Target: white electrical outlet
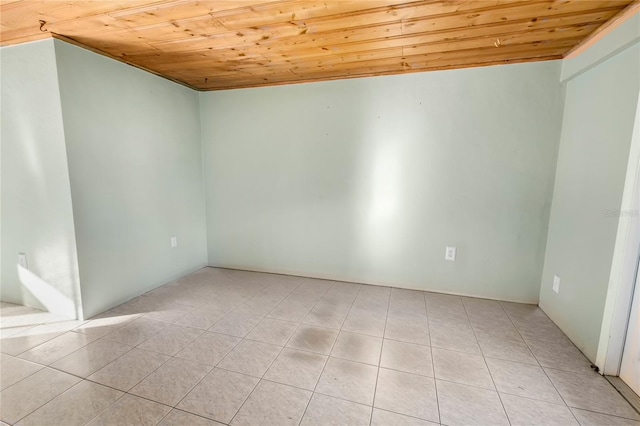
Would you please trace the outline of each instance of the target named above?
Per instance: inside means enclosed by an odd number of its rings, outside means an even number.
[[[28,269],[27,261],[27,257],[25,253],[18,253],[18,264],[22,267],[26,269]]]
[[[445,260],[454,261],[455,261],[456,257],[456,247],[451,247],[447,246],[446,249],[445,256]]]
[[[170,240],[171,248],[176,248],[178,243],[177,242],[177,237],[173,236]]]
[[[553,290],[555,293],[559,293],[560,281],[560,277],[556,275],[554,275],[553,282]]]

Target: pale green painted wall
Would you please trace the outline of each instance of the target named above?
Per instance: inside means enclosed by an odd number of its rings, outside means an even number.
[[[209,259],[211,265],[354,281],[536,303],[538,299],[562,107],[559,62],[536,63],[254,89],[200,93],[201,117],[206,181]],[[456,263],[443,260],[446,245],[458,246]]]
[[[81,315],[77,255],[64,135],[53,40],[48,40],[0,49],[1,93],[1,238],[1,300],[35,307],[73,318]],[[30,273],[23,271],[19,277],[17,265],[17,255],[20,251],[26,254]]]
[[[547,247],[540,292],[540,306],[562,329],[590,360],[595,361],[598,345],[618,223],[618,218],[606,212],[620,209],[640,84],[640,44],[636,42],[610,57],[588,58],[581,60],[591,68],[581,71],[572,70],[573,78],[567,82],[564,113]],[[558,295],[552,291],[553,274],[562,278]],[[586,56],[598,53],[597,49]]]
[[[636,43],[640,42],[640,14],[635,14],[612,32],[600,40],[583,53],[573,58],[563,60],[562,65],[561,80],[565,81],[582,73],[586,72],[593,67],[605,61],[612,56]]]
[[[65,274],[44,278],[76,287],[69,297],[79,297],[75,244],[77,234],[83,303],[87,317],[208,263],[215,265],[325,277],[530,302],[540,301],[546,311],[591,358],[596,351],[615,229],[603,214],[619,201],[626,162],[625,142],[638,94],[638,45],[633,43],[634,31],[622,26],[623,40],[604,39],[613,51],[597,47],[561,67],[567,90],[565,107],[559,62],[539,63],[201,94],[57,40],[0,49],[2,64],[2,299],[33,304],[11,275],[17,251],[38,252],[48,246],[65,255]],[[562,118],[564,122],[544,273],[543,263]],[[445,245],[458,246],[458,260],[452,264],[443,260]],[[41,268],[62,263],[50,255],[29,259]],[[550,277],[557,272],[562,278],[560,295],[550,292]],[[177,235],[179,247],[171,251],[168,238]],[[201,147],[204,151],[205,186],[202,182]],[[42,184],[58,198],[43,197]],[[29,154],[19,142],[33,140]],[[66,252],[51,242],[66,241]],[[24,226],[43,225],[35,234]]]
[[[197,92],[151,74],[57,40],[55,44],[71,183],[83,303],[86,315],[90,316],[206,265],[207,260],[198,99]],[[170,236],[178,236],[178,248],[170,248]]]

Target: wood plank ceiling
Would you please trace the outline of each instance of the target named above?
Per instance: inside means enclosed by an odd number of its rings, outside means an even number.
[[[626,7],[635,8],[637,2],[621,0],[464,0],[433,1],[403,0],[313,1],[309,0],[251,1],[247,0],[213,1],[175,0],[153,1],[126,0],[62,1],[58,0],[34,1],[1,0],[0,9],[0,41],[3,46],[50,37],[58,37],[155,73],[199,90],[216,90],[377,75],[557,59],[562,57],[603,24],[621,13]]]

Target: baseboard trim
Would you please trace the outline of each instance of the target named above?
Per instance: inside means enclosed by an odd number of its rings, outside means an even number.
[[[251,272],[290,276],[311,279],[341,282],[353,284],[367,285],[388,287],[400,289],[414,290],[449,295],[498,301],[534,305],[538,305],[539,301],[528,301],[505,298],[490,297],[490,296],[467,293],[450,292],[409,286],[402,286],[379,282],[355,281],[351,281],[340,277],[328,276],[301,275],[284,271],[254,269],[243,267],[226,266],[208,265],[208,267],[213,268],[230,270]]]
[[[604,376],[611,384],[629,403],[640,415],[640,398],[620,377],[614,376]]]

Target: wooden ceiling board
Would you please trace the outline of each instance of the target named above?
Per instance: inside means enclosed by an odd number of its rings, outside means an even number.
[[[585,43],[605,28],[609,20],[617,20],[638,9],[639,0],[332,0],[319,1],[299,0],[234,0],[212,1],[178,0],[86,0],[80,1],[46,0],[0,0],[0,44],[4,46],[51,37],[56,37],[149,71],[198,90],[215,90],[327,80],[558,59]]]

